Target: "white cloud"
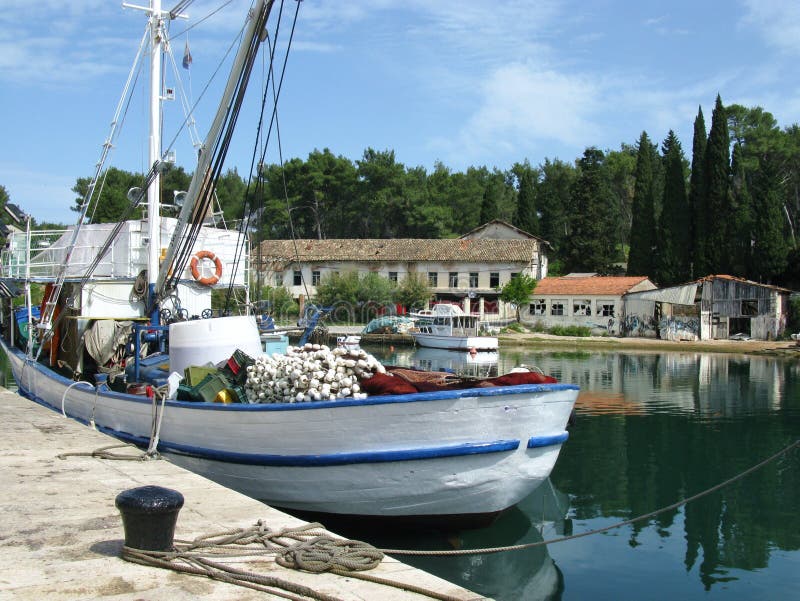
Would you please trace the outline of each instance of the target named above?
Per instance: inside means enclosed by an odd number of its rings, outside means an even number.
[[[600,92],[596,83],[585,77],[565,74],[531,65],[517,63],[494,70],[482,86],[480,102],[461,129],[452,145],[447,149],[441,140],[437,144],[451,155],[471,155],[492,154],[493,148],[503,154],[515,149],[536,147],[544,153],[551,144],[578,146],[594,138],[601,126],[593,120]]]
[[[767,43],[791,54],[800,54],[800,4],[795,0],[741,0],[746,12],[741,21],[744,26],[752,26],[759,30],[761,35]]]

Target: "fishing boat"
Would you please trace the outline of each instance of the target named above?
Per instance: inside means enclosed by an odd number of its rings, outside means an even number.
[[[459,306],[446,303],[437,303],[430,309],[411,314],[416,321],[415,327],[408,332],[420,346],[443,349],[465,351],[496,351],[498,347],[498,340],[496,336],[481,335],[479,328],[479,316],[465,313]]]
[[[520,502],[548,476],[568,435],[565,429],[578,393],[578,386],[551,381],[482,381],[480,386],[441,386],[429,380],[415,385],[383,371],[362,382],[362,392],[321,399],[310,396],[264,402],[251,386],[242,396],[212,389],[206,396],[200,379],[201,399],[181,399],[182,379],[194,378],[198,371],[229,368],[250,378],[268,358],[261,335],[247,295],[248,228],[233,232],[209,222],[215,185],[248,76],[266,32],[274,2],[259,0],[250,9],[225,90],[200,152],[194,175],[177,218],[160,216],[160,169],[169,151],[161,145],[163,86],[161,54],[169,50],[166,22],[181,15],[162,10],[160,0],[151,0],[146,13],[150,64],[150,169],[141,188],[130,191],[131,208],[147,198],[147,216],[111,224],[86,224],[86,210],[100,190],[105,167],[99,162],[77,223],[63,232],[31,232],[29,219],[24,232],[11,236],[2,260],[4,290],[22,292],[24,307],[4,302],[2,342],[21,395],[72,418],[274,506],[298,511],[388,517],[492,516]],[[239,287],[246,292],[240,311],[212,309],[211,292]],[[35,307],[31,301],[31,285],[45,286],[44,300]],[[263,386],[282,383],[263,376]],[[391,386],[378,391],[377,381]]]

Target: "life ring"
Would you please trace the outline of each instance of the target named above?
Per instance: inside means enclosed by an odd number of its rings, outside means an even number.
[[[222,262],[213,252],[206,250],[201,250],[192,256],[190,263],[191,274],[195,280],[199,283],[207,286],[211,286],[215,284],[219,281],[222,274]],[[203,259],[208,259],[214,262],[215,266],[215,273],[213,276],[205,277],[201,277],[199,267],[199,262]]]

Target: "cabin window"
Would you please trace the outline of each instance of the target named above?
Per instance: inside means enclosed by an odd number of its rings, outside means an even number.
[[[469,275],[469,287],[472,288],[477,288],[479,283],[479,273],[477,272],[470,272]]]
[[[457,288],[458,286],[458,276],[459,276],[458,272],[449,272],[449,287],[453,288]]]
[[[546,315],[546,303],[545,299],[536,299],[530,305],[529,311],[531,315]]]
[[[321,274],[319,270],[313,270],[312,273],[312,286],[316,286],[320,285],[321,278]]]
[[[573,316],[591,316],[591,300],[573,300]]]
[[[493,288],[498,288],[500,285],[500,276],[499,272],[490,272],[490,287]]]
[[[741,316],[758,316],[758,300],[742,300],[741,305]]]
[[[388,271],[388,279],[393,282],[397,284],[398,278],[398,272],[394,271],[390,271],[389,273]]]
[[[600,303],[598,306],[598,314],[602,316],[609,317],[614,317],[615,313],[615,305],[612,303]]]
[[[563,316],[565,313],[565,306],[566,302],[562,300],[554,300],[551,304],[551,309],[550,314],[553,316]]]
[[[434,288],[438,287],[438,272],[428,272],[428,283],[430,287]]]
[[[293,270],[293,284],[294,286],[298,286],[302,285],[302,272],[299,270]]]

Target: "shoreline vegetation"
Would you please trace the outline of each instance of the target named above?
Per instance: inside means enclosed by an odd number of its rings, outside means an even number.
[[[505,347],[518,347],[525,348],[540,347],[545,348],[550,347],[569,348],[573,350],[620,351],[625,350],[650,351],[705,352],[722,353],[784,355],[800,358],[800,344],[792,340],[767,341],[761,340],[719,340],[673,341],[650,338],[598,336],[579,337],[575,336],[559,336],[542,333],[521,333],[503,332],[498,337],[501,345]]]

